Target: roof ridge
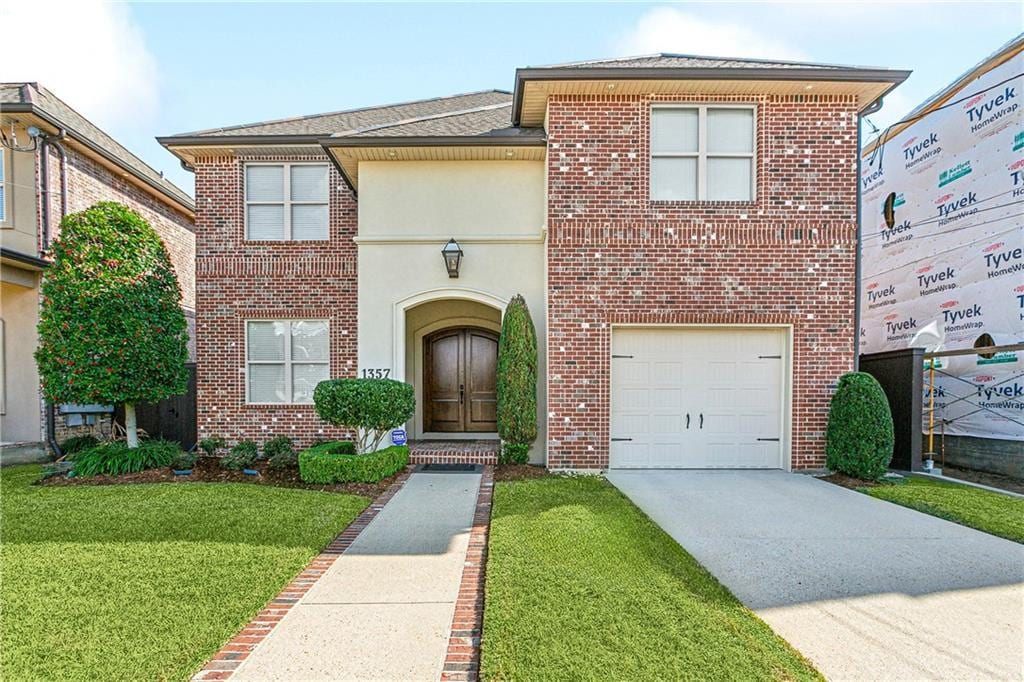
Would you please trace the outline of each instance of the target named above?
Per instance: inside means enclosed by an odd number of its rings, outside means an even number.
[[[623,56],[600,59],[588,59],[554,64],[550,64],[528,67],[526,68],[555,68],[619,62],[660,57],[665,58],[676,58],[715,61],[747,62],[765,64],[781,64],[797,66],[808,66],[822,68],[848,69],[853,68],[875,68],[854,65],[782,59],[729,56],[692,54],[688,53],[666,52],[655,52],[644,54]]]
[[[461,110],[427,115],[415,117],[343,131],[331,134],[330,137],[344,137],[409,124],[438,119],[503,108],[511,108],[512,102],[507,102],[489,105],[485,105]]]
[[[179,137],[198,136],[266,125],[308,120],[333,116],[411,105],[490,93],[513,94],[509,91],[493,88],[442,96],[403,101],[387,104],[367,106],[300,116],[294,116],[200,130],[177,134],[170,137]]]

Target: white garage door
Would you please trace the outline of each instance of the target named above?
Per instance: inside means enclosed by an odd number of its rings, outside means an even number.
[[[782,435],[783,374],[787,365],[786,330],[774,328],[617,328],[612,335],[611,426],[610,467],[615,468],[782,468]]]

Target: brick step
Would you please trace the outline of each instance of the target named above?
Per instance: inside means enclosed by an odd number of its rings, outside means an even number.
[[[410,462],[416,464],[430,463],[461,464],[474,464],[493,465],[497,463],[500,446],[499,441],[493,440],[453,441],[410,441]]]

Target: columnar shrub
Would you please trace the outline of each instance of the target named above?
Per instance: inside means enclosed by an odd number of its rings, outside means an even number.
[[[156,401],[186,391],[187,325],[180,306],[180,289],[166,249],[155,231],[142,217],[120,204],[103,201],[82,212],[66,216],[52,245],[53,264],[46,271],[41,289],[42,299],[38,328],[39,346],[35,353],[43,392],[50,402],[124,404],[128,447],[138,447],[135,402]]]
[[[537,401],[536,396],[538,359],[536,332],[526,303],[522,295],[516,295],[509,303],[504,314],[498,352],[497,377],[497,425],[499,435],[503,442],[501,456],[502,463],[523,463],[527,461],[530,447],[537,436]]]
[[[402,425],[413,416],[415,409],[414,388],[409,384],[389,379],[336,379],[320,382],[314,390],[314,401],[317,413],[321,419],[334,425],[352,430],[355,434],[355,442],[357,454],[375,452],[389,431]]]
[[[864,480],[875,480],[885,474],[893,455],[894,439],[894,427],[889,405],[883,390],[875,378],[868,373],[852,372],[842,376],[831,401],[826,436],[826,461],[828,468]]]

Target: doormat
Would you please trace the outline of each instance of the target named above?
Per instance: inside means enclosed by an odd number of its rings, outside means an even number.
[[[420,467],[419,472],[426,473],[480,473],[482,470],[482,465],[478,464],[460,463],[426,463]]]

